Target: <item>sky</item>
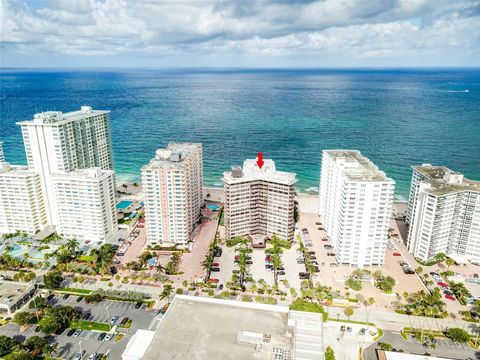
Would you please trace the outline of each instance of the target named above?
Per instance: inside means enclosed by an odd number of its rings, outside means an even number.
[[[414,67],[480,66],[480,0],[311,0],[286,1],[276,0],[211,1],[97,0],[0,0],[0,67],[273,67]]]

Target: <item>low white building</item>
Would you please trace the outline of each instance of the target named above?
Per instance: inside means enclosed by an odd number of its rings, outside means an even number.
[[[325,229],[335,250],[336,258],[339,263],[352,265],[360,267],[384,264],[385,250],[388,239],[389,220],[390,221],[395,182],[358,151],[354,150],[323,150],[320,178],[320,203],[319,214],[322,218]]]
[[[444,166],[433,166],[429,164],[418,166],[414,165],[407,212],[407,221],[409,225],[409,229],[407,246],[410,252],[417,258],[423,261],[430,261],[439,253],[444,253],[456,258],[462,257],[476,264],[480,264],[480,181],[467,180],[462,174],[455,172]]]
[[[56,174],[52,175],[52,179],[58,216],[57,232],[68,238],[73,238],[84,241],[89,240],[94,242],[101,241],[107,241],[117,232],[118,227],[115,204],[115,187],[114,172],[110,170],[103,170],[99,168],[89,168],[91,169],[80,170],[63,174]]]
[[[276,170],[274,161],[270,159],[265,159],[262,168],[258,167],[256,159],[248,159],[244,161],[243,168],[235,165],[232,170],[223,174],[225,203],[224,212],[224,220],[227,239],[239,236],[252,236],[254,243],[256,238],[277,236],[283,239],[293,240],[294,232],[294,205],[296,174]]]
[[[122,360],[142,360],[153,339],[155,335],[155,331],[152,331],[140,329],[131,337],[122,355]]]
[[[5,317],[11,317],[13,313],[19,309],[31,299],[35,293],[35,288],[33,284],[22,283],[18,282],[6,281],[0,280],[0,316]]]
[[[43,199],[40,177],[38,173],[29,170],[25,167],[19,166],[11,166],[7,163],[1,161],[0,166],[0,233],[12,233],[16,231],[23,231],[30,234],[34,234],[44,229],[47,225],[47,219]]]

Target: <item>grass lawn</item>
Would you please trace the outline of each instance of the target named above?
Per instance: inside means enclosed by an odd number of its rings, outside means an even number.
[[[60,289],[56,289],[55,292],[63,293],[67,293],[77,295],[86,295],[91,293],[91,290],[84,289],[68,288],[58,288]]]
[[[84,320],[78,320],[78,321],[70,323],[69,327],[72,328],[86,330],[94,330],[106,332],[110,331],[110,325],[106,323],[94,322],[92,322]]]
[[[89,262],[93,261],[93,257],[88,255],[81,255],[77,257],[77,261],[82,262]]]

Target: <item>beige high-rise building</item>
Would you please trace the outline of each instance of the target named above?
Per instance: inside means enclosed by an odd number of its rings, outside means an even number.
[[[164,149],[158,149],[155,156],[150,163],[142,168],[142,185],[145,202],[145,212],[147,239],[150,244],[177,245],[183,247],[191,240],[191,235],[199,221],[201,216],[201,208],[203,204],[203,178],[202,145],[197,143],[171,143]]]
[[[23,231],[30,234],[34,234],[42,230],[47,226],[47,222],[39,174],[21,166],[11,166],[3,161],[0,165],[0,234],[5,233],[12,233],[18,231]]]
[[[250,236],[254,245],[263,243],[265,239],[275,235],[283,239],[292,240],[294,235],[294,205],[296,174],[276,170],[274,161],[270,159],[264,160],[264,165],[260,169],[255,159],[248,159],[244,161],[243,168],[235,165],[232,170],[223,174],[224,189],[225,195],[224,221],[227,239],[239,236]]]

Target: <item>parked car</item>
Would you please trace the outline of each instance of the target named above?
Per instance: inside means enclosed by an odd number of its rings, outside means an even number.
[[[401,253],[396,252],[392,254],[392,255],[396,257],[401,256]]]
[[[105,339],[103,340],[107,342],[111,340],[114,335],[113,333],[108,333],[105,338]]]
[[[48,301],[52,300],[55,296],[54,294],[50,294],[47,298]]]
[[[454,296],[450,295],[446,294],[448,295],[445,295],[445,298],[451,300],[451,301],[455,301],[456,299]]]
[[[281,270],[276,273],[279,275],[285,275],[286,274],[285,271]]]
[[[346,329],[346,328],[343,324],[340,329],[343,333]]]
[[[327,256],[335,256],[335,253],[331,252],[327,253]]]
[[[98,337],[98,341],[103,341],[107,334],[104,332],[102,332]]]
[[[336,263],[330,263],[329,266],[334,267],[338,267],[338,264]]]
[[[273,269],[273,265],[271,264],[266,264],[265,267],[267,269]]]
[[[223,290],[224,286],[225,285],[221,284],[218,286],[218,290]]]
[[[89,357],[88,360],[95,360],[97,357],[97,353],[96,352],[92,353]]]
[[[251,260],[246,260],[245,264],[246,263],[248,265],[252,265],[253,263],[253,261]]]
[[[309,251],[307,252],[311,255],[315,255],[315,251]]]
[[[70,337],[75,333],[76,329],[71,329],[67,332],[66,336],[69,337]]]
[[[124,326],[128,323],[130,319],[128,317],[124,317],[119,324],[119,326]]]
[[[142,307],[143,303],[141,302],[137,302],[135,305],[135,309],[140,309]]]
[[[218,267],[213,267],[209,270],[212,272],[220,272],[220,268]]]
[[[449,290],[446,289],[442,292],[444,292],[444,294],[452,296],[454,296],[454,294]]]
[[[436,283],[441,287],[446,288],[450,287],[449,286],[447,283],[440,281]]]
[[[82,330],[80,329],[76,329],[72,336],[72,337],[76,338],[77,337],[82,333]]]
[[[219,281],[219,279],[215,278],[211,278],[207,280],[211,283],[218,283]]]
[[[231,273],[235,274],[239,274],[241,272],[239,270],[235,269],[231,271],[233,272]]]
[[[69,298],[70,296],[70,294],[66,294],[62,297],[63,299],[64,300],[65,300]]]
[[[212,266],[218,267],[220,264],[218,262],[214,262],[213,261]]]
[[[361,328],[359,332],[360,335],[364,335],[366,331],[366,329],[365,328]]]
[[[347,332],[352,332],[352,328],[351,327],[347,327],[346,331],[347,329]]]
[[[91,313],[87,312],[85,313],[81,316],[81,319],[86,320],[87,320],[91,317]]]
[[[119,318],[119,316],[113,316],[110,321],[110,324],[113,325],[114,325]]]
[[[74,358],[74,360],[81,360],[86,351],[84,350],[80,352],[77,352]]]
[[[309,279],[310,276],[309,273],[303,272],[299,272],[299,278],[302,279]]]

